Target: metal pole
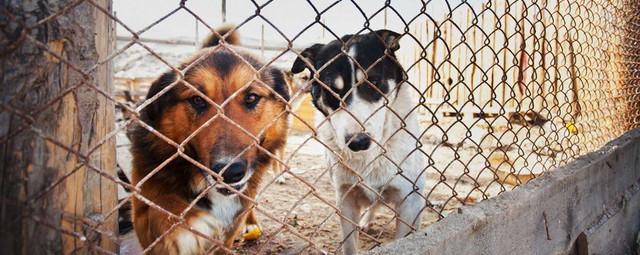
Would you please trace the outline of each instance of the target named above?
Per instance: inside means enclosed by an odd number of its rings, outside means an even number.
[[[387,16],[388,18],[387,13],[387,8],[385,8],[384,11],[384,28],[387,29]]]
[[[195,38],[194,45],[196,48],[197,49],[199,45],[199,34],[198,21],[197,19],[193,19],[195,20]]]
[[[326,29],[323,25],[322,27],[322,38],[324,41],[326,34],[325,36],[326,30]],[[326,26],[326,22],[324,18],[322,20],[322,24],[325,24]]]
[[[221,10],[222,14],[222,23],[226,23],[227,22],[226,15],[226,0],[222,0],[222,7],[221,5],[222,12]]]
[[[265,54],[265,41],[264,24],[262,24],[261,27],[261,56],[263,57],[265,56],[264,52]]]

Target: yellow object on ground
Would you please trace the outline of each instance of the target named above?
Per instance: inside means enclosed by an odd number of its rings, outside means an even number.
[[[260,227],[257,225],[248,225],[244,234],[243,237],[245,241],[252,241],[257,239],[262,235]]]
[[[565,123],[565,126],[570,133],[573,134],[577,134],[578,132],[577,128],[574,123],[569,121]]]

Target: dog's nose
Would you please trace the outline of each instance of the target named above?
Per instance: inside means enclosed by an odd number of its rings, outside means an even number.
[[[352,135],[348,135],[345,137],[345,141],[346,141],[349,148],[353,151],[359,151],[366,150],[370,147],[371,143],[371,140],[369,136],[364,133],[357,133],[359,134]]]
[[[225,161],[221,161],[215,162],[211,168],[214,172],[219,173],[224,169],[222,175],[224,183],[232,184],[240,181],[244,176],[246,172],[247,168],[247,164],[245,160],[237,160],[232,162]]]

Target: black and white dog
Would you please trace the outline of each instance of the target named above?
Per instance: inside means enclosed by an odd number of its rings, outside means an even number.
[[[328,145],[327,161],[337,196],[337,204],[343,216],[341,220],[344,241],[343,250],[345,254],[356,254],[358,234],[355,223],[366,225],[373,217],[374,209],[382,204],[393,204],[397,214],[395,238],[403,237],[419,226],[421,213],[426,203],[423,193],[425,186],[425,155],[417,149],[417,140],[420,135],[415,108],[417,104],[411,93],[417,92],[409,86],[403,84],[406,79],[406,73],[396,59],[395,53],[399,48],[400,34],[387,30],[380,30],[360,35],[348,35],[327,44],[316,44],[304,50],[294,63],[291,71],[297,74],[309,68],[312,84],[310,89],[314,105],[323,116],[316,118],[319,138]]]

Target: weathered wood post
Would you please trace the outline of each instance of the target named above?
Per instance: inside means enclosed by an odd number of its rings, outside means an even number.
[[[113,21],[95,6],[111,12],[111,0],[95,0],[91,3],[66,0],[18,1],[3,2],[0,11],[0,197],[0,245],[3,254],[57,254],[109,252],[117,252],[117,213],[105,216],[114,209],[117,199],[116,184],[105,176],[115,176],[115,141],[106,135],[114,129],[114,104],[90,85],[110,95],[112,87],[110,62],[95,66],[112,52],[114,38]]]

